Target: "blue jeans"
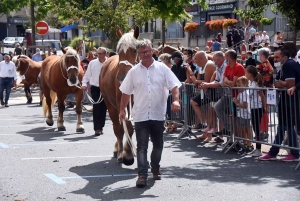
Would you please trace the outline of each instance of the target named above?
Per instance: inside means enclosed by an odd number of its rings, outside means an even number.
[[[160,164],[163,147],[163,133],[165,128],[164,127],[164,121],[159,121],[149,120],[147,121],[139,122],[135,122],[135,127],[137,143],[137,155],[138,171],[138,175],[141,176],[148,176],[148,171],[147,152],[149,140],[149,136],[150,137],[153,144],[153,149],[151,155],[151,162],[150,164],[152,168],[156,169],[160,167],[159,162]]]
[[[9,97],[11,90],[11,89],[13,85],[13,78],[0,78],[0,100],[2,103],[3,99],[3,94],[4,90],[6,91],[5,100],[4,99],[4,104],[8,104]]]
[[[295,130],[295,129],[290,126],[286,126],[278,125],[277,129],[277,133],[275,137],[274,144],[276,144],[280,145],[282,142],[284,138],[284,131],[287,131],[288,135],[288,145],[291,147],[298,147],[297,136]],[[269,151],[269,154],[273,156],[276,156],[279,152],[280,148],[275,146],[272,146]],[[300,151],[291,149],[290,152],[291,154],[297,158],[299,158],[299,152]]]

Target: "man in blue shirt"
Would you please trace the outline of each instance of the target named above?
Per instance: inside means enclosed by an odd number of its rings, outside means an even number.
[[[213,39],[211,40],[213,41],[212,48],[212,52],[220,51],[221,47],[221,45],[217,40]]]
[[[38,48],[36,48],[36,53],[32,56],[32,60],[38,62],[42,61],[43,59],[41,55],[40,54],[40,49]]]

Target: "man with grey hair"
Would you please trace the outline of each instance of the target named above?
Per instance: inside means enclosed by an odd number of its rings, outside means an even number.
[[[98,57],[98,59],[95,59],[91,61],[90,62],[82,80],[82,87],[81,87],[83,91],[87,91],[87,84],[89,83],[91,86],[90,90],[91,90],[92,99],[96,102],[97,102],[100,96],[99,79],[99,77],[103,64],[106,60],[106,52],[107,54],[106,48],[102,47],[99,47],[97,51]],[[93,122],[94,126],[95,136],[99,136],[103,134],[103,128],[105,124],[106,116],[106,112],[107,108],[104,101],[100,102],[102,103],[94,104],[93,107]]]
[[[40,49],[38,48],[36,48],[36,53],[32,56],[32,60],[38,62],[43,61],[43,59],[41,55],[40,54]]]
[[[8,55],[4,55],[4,61],[1,61],[0,64],[0,101],[2,106],[9,107],[8,104],[8,102],[12,86],[16,86],[17,76],[15,64],[11,61],[10,60],[10,56]],[[6,91],[5,101],[4,99],[3,101],[3,93],[5,89]]]
[[[150,137],[153,144],[153,149],[151,155],[151,170],[154,180],[161,180],[160,164],[163,147],[163,142],[164,122],[166,110],[168,94],[168,90],[172,90],[173,102],[171,108],[174,112],[178,112],[180,110],[179,97],[179,92],[178,88],[182,85],[169,68],[163,63],[154,60],[152,56],[152,49],[151,42],[145,39],[137,43],[137,53],[140,58],[141,62],[130,69],[120,87],[122,94],[119,117],[121,121],[126,119],[125,109],[132,94],[134,95],[134,103],[132,113],[135,124],[136,137],[137,141],[137,152],[138,174],[138,179],[136,183],[136,187],[143,187],[147,185],[148,168],[147,153],[149,138]]]

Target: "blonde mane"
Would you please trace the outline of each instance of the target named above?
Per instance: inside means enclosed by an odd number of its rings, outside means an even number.
[[[66,66],[66,58],[69,57],[73,57],[77,60],[78,64],[77,67],[81,66],[80,65],[80,58],[78,56],[77,51],[71,48],[68,48],[66,53],[61,57],[61,65],[66,68],[68,68],[68,66]]]
[[[120,39],[117,45],[117,53],[121,53],[119,52],[124,51],[125,54],[129,48],[131,48],[135,49],[137,44],[137,40],[134,36],[134,33],[133,32],[129,32],[129,33],[124,34]]]

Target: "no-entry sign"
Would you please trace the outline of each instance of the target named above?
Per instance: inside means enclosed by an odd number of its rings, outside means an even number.
[[[35,29],[36,27],[36,33],[40,35],[46,35],[48,33],[49,29],[49,28],[48,24],[44,21],[39,21],[41,22],[36,23]]]

